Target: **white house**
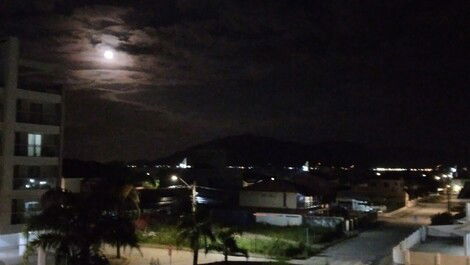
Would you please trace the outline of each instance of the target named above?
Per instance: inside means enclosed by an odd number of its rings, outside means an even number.
[[[289,181],[272,179],[259,182],[246,187],[240,192],[239,199],[239,203],[240,207],[247,208],[253,210],[256,222],[280,226],[301,225],[303,221],[303,217],[302,213],[307,209],[313,205],[314,201],[312,196],[307,196],[307,192],[297,185]]]

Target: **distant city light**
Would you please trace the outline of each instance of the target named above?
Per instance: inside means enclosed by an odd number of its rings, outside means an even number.
[[[273,177],[271,177],[271,180],[274,181],[276,179]]]
[[[302,167],[302,171],[307,172],[309,171],[309,163],[307,160],[304,165]]]
[[[405,168],[382,168],[378,167],[380,168],[374,168],[373,171],[382,171],[380,172],[387,171],[407,171],[407,169]]]
[[[172,175],[171,178],[172,181],[175,182],[179,179],[178,178],[176,175]]]
[[[382,174],[378,172],[377,173],[376,171],[376,175],[379,176]]]
[[[435,176],[434,178],[435,180],[439,180],[442,179],[438,176]]]
[[[455,184],[457,185],[453,185],[452,190],[453,188],[453,191],[457,193],[461,191],[462,187],[461,185]]]
[[[450,171],[453,173],[457,172],[457,169],[453,167],[449,169],[451,170]]]
[[[398,172],[409,171],[413,171],[428,172],[432,171],[432,168],[388,168],[378,167],[371,170],[376,171],[381,171],[379,172],[388,171],[394,171]]]
[[[40,181],[39,183],[40,185],[44,185],[48,183],[45,181]]]
[[[182,162],[178,164],[180,165],[177,166],[177,168],[188,169],[186,168],[191,168],[191,167],[187,162],[187,158],[184,158]]]

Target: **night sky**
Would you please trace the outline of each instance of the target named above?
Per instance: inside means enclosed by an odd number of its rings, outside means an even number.
[[[303,1],[141,0],[117,1],[43,0],[0,0],[0,35],[17,35],[21,40],[23,57],[58,63],[65,70],[50,82],[64,82],[66,89],[66,114],[65,157],[92,160],[156,158],[200,142],[223,136],[248,133],[307,143],[316,143],[328,140],[357,142],[377,146],[403,146],[456,149],[469,145],[469,40],[468,1]],[[115,52],[112,60],[103,57],[105,50]]]

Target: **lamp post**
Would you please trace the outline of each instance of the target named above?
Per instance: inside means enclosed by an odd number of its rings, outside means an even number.
[[[196,213],[197,201],[196,197],[197,195],[196,186],[196,182],[194,181],[192,185],[190,185],[185,181],[181,178],[175,175],[172,175],[171,178],[172,181],[175,182],[179,180],[188,188],[192,190],[191,195],[192,209],[192,213],[194,214]]]

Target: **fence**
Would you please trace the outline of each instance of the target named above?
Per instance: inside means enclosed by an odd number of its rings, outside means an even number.
[[[306,224],[316,227],[335,228],[344,222],[344,218],[340,217],[320,216],[306,216],[304,219]]]
[[[255,218],[257,223],[263,223],[278,226],[297,226],[302,225],[302,217],[301,215],[291,214],[287,214],[265,213],[255,213]]]

